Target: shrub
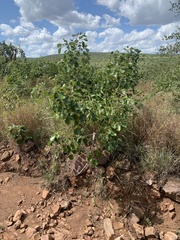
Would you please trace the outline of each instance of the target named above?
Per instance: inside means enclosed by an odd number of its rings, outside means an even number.
[[[133,96],[134,89],[137,84],[139,79],[138,71],[139,49],[127,48],[126,53],[122,54],[117,51],[111,53],[110,58],[107,64],[104,68],[98,70],[90,64],[90,60],[89,51],[86,44],[87,40],[86,36],[83,34],[79,34],[74,36],[70,41],[64,40],[64,43],[58,45],[60,53],[62,48],[66,48],[62,58],[59,63],[59,73],[56,77],[56,84],[53,90],[52,99],[54,111],[64,120],[66,124],[71,124],[74,129],[74,142],[70,142],[66,148],[66,153],[75,153],[82,144],[88,145],[94,143],[99,147],[100,151],[104,148],[111,152],[115,151],[119,146],[120,140],[117,134],[126,128],[128,118],[132,113],[135,102]],[[88,127],[93,125],[97,125],[96,131],[90,136],[86,135]],[[96,135],[95,139],[92,137]]]

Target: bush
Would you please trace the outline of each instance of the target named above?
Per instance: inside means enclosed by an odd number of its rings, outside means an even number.
[[[111,152],[112,152],[118,149],[120,145],[120,140],[117,134],[127,127],[127,120],[132,113],[135,102],[133,96],[134,89],[137,84],[139,79],[138,71],[139,49],[127,48],[126,53],[122,54],[117,51],[111,53],[110,58],[107,64],[104,68],[98,70],[90,64],[90,60],[89,51],[86,44],[87,40],[86,36],[83,34],[79,34],[74,36],[70,41],[64,40],[64,43],[58,45],[60,53],[62,48],[66,48],[62,58],[59,63],[59,73],[56,77],[56,84],[53,90],[52,100],[54,111],[64,120],[66,124],[71,124],[74,129],[74,142],[68,141],[71,143],[66,146],[65,152],[70,153],[75,153],[82,144],[89,145],[97,145],[100,151],[104,148]],[[88,128],[93,125],[97,125],[96,132],[86,135]]]

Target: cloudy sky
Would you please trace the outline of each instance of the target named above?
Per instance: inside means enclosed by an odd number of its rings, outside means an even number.
[[[157,52],[157,47],[163,44],[162,37],[171,33],[180,25],[180,17],[175,16],[175,14],[169,10],[171,6],[170,2],[177,1],[175,0],[90,0],[0,0],[0,42],[4,40],[8,43],[19,44],[28,57],[36,57],[53,54],[57,54],[57,44],[62,42],[63,38],[69,39],[74,33],[83,32],[88,36],[88,46],[91,52],[106,52],[116,50],[122,51],[124,47],[129,46],[138,48],[145,53],[153,53]]]

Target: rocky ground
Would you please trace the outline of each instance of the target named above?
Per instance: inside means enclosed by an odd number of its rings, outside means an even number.
[[[52,151],[47,147],[40,150],[35,148],[34,144],[30,142],[21,146],[11,146],[6,142],[0,143],[0,239],[13,240],[69,240],[74,239],[83,240],[113,240],[154,239],[171,240],[180,239],[180,179],[176,176],[169,176],[168,178],[158,179],[157,173],[148,173],[144,174],[140,173],[136,165],[122,156],[118,156],[115,160],[109,162],[110,156],[105,152],[99,166],[91,168],[86,160],[86,155],[77,156],[71,161],[67,160],[62,162],[60,155],[56,168],[60,168],[54,184],[49,184],[52,188],[48,188],[42,176],[46,175],[46,181],[50,183],[52,159]]]

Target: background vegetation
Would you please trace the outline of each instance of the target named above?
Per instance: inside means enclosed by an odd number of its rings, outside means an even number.
[[[4,139],[21,144],[29,140],[33,141],[37,147],[43,147],[49,144],[55,146],[59,151],[73,159],[73,154],[84,152],[93,164],[97,164],[104,150],[110,151],[113,160],[120,153],[135,162],[145,171],[156,171],[161,176],[180,173],[180,131],[179,98],[180,60],[179,55],[165,54],[160,50],[161,54],[151,55],[142,55],[138,49],[130,48],[125,49],[125,53],[116,52],[108,53],[89,53],[86,36],[82,33],[73,36],[69,42],[66,40],[58,45],[59,55],[55,56],[50,56],[38,59],[26,59],[22,50],[4,42],[0,44],[0,85],[0,140]]]

